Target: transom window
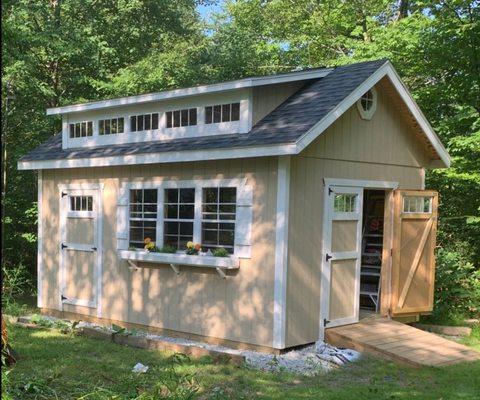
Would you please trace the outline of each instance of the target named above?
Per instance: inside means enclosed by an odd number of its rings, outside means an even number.
[[[192,126],[197,125],[197,108],[189,108],[191,109],[186,109],[171,111],[166,112],[166,127],[168,128],[184,126]]]
[[[89,137],[93,135],[93,122],[91,121],[85,121],[83,122],[73,123],[69,124],[69,134],[70,138]]]
[[[212,250],[216,248],[224,248],[231,253],[233,253],[234,247],[235,217],[236,219],[236,188],[232,187],[220,187],[218,188],[203,188],[202,193],[202,246],[204,250]]]
[[[375,89],[371,87],[371,89],[364,93],[362,97],[358,100],[357,104],[357,108],[362,119],[366,119],[367,120],[371,119],[376,110],[377,102],[377,94]]]
[[[70,196],[70,211],[93,211],[93,197],[91,196]]]
[[[124,120],[123,116],[118,118],[113,118],[109,119],[99,120],[99,135],[108,135],[112,134],[123,133],[124,131]]]
[[[178,249],[184,249],[188,241],[193,241],[193,231],[195,208],[195,188],[181,189],[165,189],[164,194],[164,244],[172,246]]]
[[[209,106],[205,107],[205,124],[210,124],[215,123],[235,121],[239,121],[240,117],[240,104],[238,101],[237,103]]]
[[[403,199],[403,213],[432,213],[432,197],[418,196],[405,196]]]
[[[157,205],[157,189],[134,189],[130,191],[130,209],[129,213],[130,231],[130,246],[138,248],[143,248],[145,239],[148,238],[154,242],[156,241]]]
[[[158,123],[159,113],[153,113],[151,114],[147,114],[132,116],[130,118],[130,131],[133,132],[151,130],[158,130]]]
[[[335,194],[334,201],[334,212],[356,212],[356,208],[357,196],[356,194]]]

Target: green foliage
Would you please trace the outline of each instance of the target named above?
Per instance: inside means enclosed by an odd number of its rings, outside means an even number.
[[[473,264],[469,262],[464,250],[450,251],[443,249],[439,249],[437,253],[437,262],[435,296],[435,305],[431,320],[437,323],[449,325],[463,325],[464,318],[469,318],[480,315],[480,270],[476,269]]]
[[[212,251],[213,256],[218,257],[228,257],[230,255],[228,251],[224,248],[217,248]]]
[[[168,245],[166,245],[159,249],[158,248],[158,252],[163,253],[168,253],[173,254],[177,252],[177,250],[174,246]]]
[[[33,290],[33,284],[30,273],[24,265],[20,264],[14,267],[7,268],[4,263],[2,265],[2,305],[6,307],[14,301],[15,296],[22,295],[26,293],[31,293]]]

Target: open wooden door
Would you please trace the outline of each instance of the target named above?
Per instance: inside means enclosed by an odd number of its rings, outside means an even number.
[[[433,305],[435,269],[435,261],[434,252],[436,241],[438,195],[436,191],[420,190],[395,190],[394,195],[394,206],[392,256],[391,291],[391,315],[395,316],[424,313],[432,311]]]

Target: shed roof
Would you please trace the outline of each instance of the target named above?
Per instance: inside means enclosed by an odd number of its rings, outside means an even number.
[[[324,77],[314,78],[251,128],[250,132],[242,134],[222,134],[211,136],[133,143],[94,147],[62,149],[62,137],[59,133],[20,159],[19,168],[25,169],[48,168],[63,168],[85,166],[118,165],[124,164],[187,161],[239,157],[297,154],[321,133],[367,90],[388,73],[391,79],[397,79],[400,84],[397,89],[406,91],[388,60],[383,59],[332,68]],[[420,125],[445,165],[449,164],[448,154],[412,99],[409,97],[418,118],[422,119]]]

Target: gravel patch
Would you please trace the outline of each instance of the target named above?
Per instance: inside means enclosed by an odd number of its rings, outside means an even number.
[[[360,358],[360,353],[353,350],[337,348],[326,343],[319,343],[298,349],[292,350],[280,355],[276,355],[248,350],[238,350],[219,345],[215,345],[183,338],[174,337],[152,334],[144,331],[130,330],[126,330],[129,334],[154,340],[160,340],[176,344],[188,346],[192,346],[234,355],[244,355],[247,367],[269,372],[288,372],[301,375],[312,376],[324,373],[340,367],[348,363],[356,361]],[[115,333],[114,329],[85,321],[81,321],[76,327],[81,328],[86,327],[108,332]],[[41,316],[53,322],[59,319],[49,316]]]

